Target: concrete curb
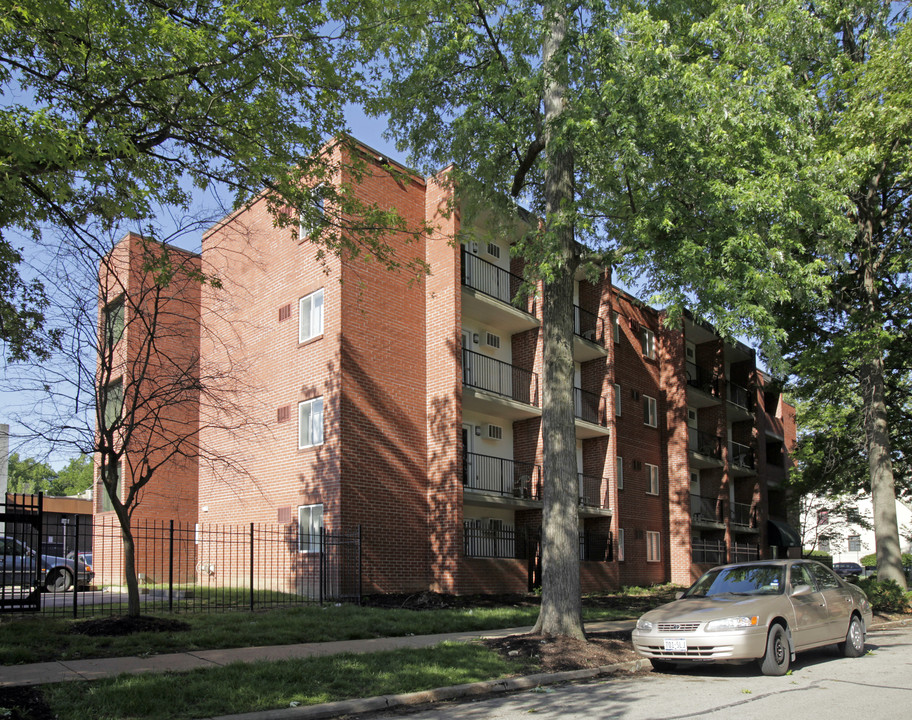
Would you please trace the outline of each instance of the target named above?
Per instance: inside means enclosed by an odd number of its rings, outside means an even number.
[[[600,667],[545,674],[528,675],[492,681],[483,681],[409,693],[348,700],[316,705],[276,709],[264,711],[211,717],[203,720],[315,720],[374,712],[405,706],[414,706],[449,700],[454,700],[527,690],[548,685],[589,679],[623,672],[632,673],[651,666],[648,660],[640,659]]]

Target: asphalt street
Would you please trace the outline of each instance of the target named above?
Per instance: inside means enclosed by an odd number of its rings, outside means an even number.
[[[733,666],[709,665],[669,674],[649,672],[635,676],[620,676],[583,683],[557,686],[476,701],[441,703],[423,708],[381,713],[383,717],[408,716],[409,720],[439,719],[456,720],[497,720],[621,718],[625,720],[676,720],[688,718],[728,718],[746,720],[777,718],[835,720],[864,720],[912,717],[912,626],[881,630],[868,636],[868,654],[858,659],[841,658],[834,647],[799,654],[790,674],[782,677],[765,677],[752,665]]]

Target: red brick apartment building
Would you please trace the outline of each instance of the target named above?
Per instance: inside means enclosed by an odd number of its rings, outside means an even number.
[[[465,228],[460,212],[447,213],[451,189],[437,178],[425,179],[363,147],[371,169],[355,186],[362,199],[397,209],[411,224],[428,223],[435,231],[418,243],[393,234],[389,239],[401,258],[425,260],[431,272],[421,279],[384,269],[367,258],[318,257],[315,245],[276,225],[262,201],[235,213],[204,234],[201,269],[222,279],[222,288],[202,286],[198,316],[186,320],[201,327],[200,367],[230,367],[237,378],[235,404],[246,415],[247,433],[225,429],[233,424],[200,421],[200,445],[232,456],[247,472],[233,477],[200,462],[196,475],[157,489],[163,495],[196,488],[197,498],[183,505],[199,523],[261,522],[330,530],[362,527],[364,592],[435,591],[461,593],[526,591],[532,573],[542,507],[541,386],[542,342],[540,305],[533,299],[511,303],[520,283],[521,260],[511,257],[508,243],[485,231],[482,221]],[[749,347],[724,342],[708,327],[686,320],[682,329],[665,329],[662,314],[613,286],[607,274],[595,285],[580,277],[576,286],[575,388],[581,570],[584,590],[669,581],[687,584],[711,563],[770,556],[784,523],[781,490],[795,436],[794,412],[770,387]],[[305,554],[312,550],[305,541],[296,551]]]

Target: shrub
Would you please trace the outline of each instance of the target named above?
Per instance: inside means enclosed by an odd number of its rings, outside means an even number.
[[[806,558],[815,560],[830,567],[833,565],[833,559],[830,553],[818,550],[803,551],[803,557]]]
[[[866,555],[860,558],[859,563],[863,566],[872,568],[876,567],[876,553],[871,553],[873,554]],[[903,553],[901,556],[901,562],[904,568],[912,567],[912,553]]]
[[[857,585],[865,592],[875,611],[899,613],[903,613],[909,611],[909,598],[900,586],[893,580],[886,580],[880,581],[873,577],[858,580]]]

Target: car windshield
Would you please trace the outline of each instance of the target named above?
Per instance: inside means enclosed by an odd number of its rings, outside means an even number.
[[[727,594],[742,595],[774,595],[783,593],[784,583],[784,567],[777,565],[744,565],[742,566],[714,569],[706,573],[685,593],[683,597],[708,597]]]

